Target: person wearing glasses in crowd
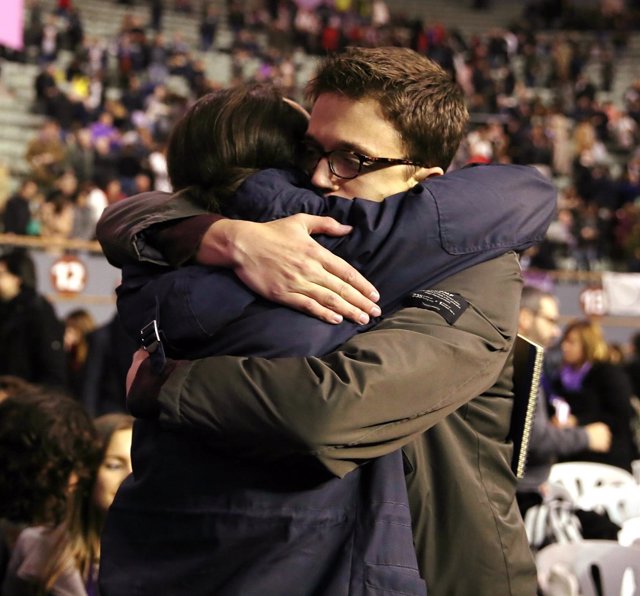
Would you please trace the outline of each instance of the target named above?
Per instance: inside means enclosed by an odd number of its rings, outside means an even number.
[[[549,397],[548,392],[550,381],[548,378],[541,384],[529,446],[525,476],[518,482],[517,497],[523,518],[530,507],[540,504],[547,489],[546,485],[552,464],[560,458],[566,458],[586,450],[593,452],[604,453],[609,450],[611,442],[611,432],[608,426],[602,422],[592,422],[583,426],[574,426],[570,427],[559,425],[557,421],[552,422],[549,417]],[[531,286],[523,287],[518,324],[518,332],[546,349],[552,346],[560,336],[558,301],[552,294]]]
[[[492,208],[478,198],[479,229],[467,235],[455,225],[443,196],[465,190],[445,175],[441,188],[418,183],[429,176],[428,168],[389,163],[379,169],[366,155],[409,155],[390,159],[425,163],[425,156],[442,147],[441,132],[430,117],[434,101],[405,122],[406,106],[433,98],[426,91],[445,84],[444,72],[408,50],[386,48],[382,50],[353,50],[327,60],[312,85],[315,101],[307,134],[314,154],[312,181],[326,194],[352,199],[361,194],[378,202],[391,193],[403,192],[405,201],[427,194],[422,246],[432,246],[433,256],[495,252],[496,257],[455,275],[415,297],[414,308],[404,309],[323,359],[242,360],[254,367],[280,362],[291,370],[261,380],[260,395],[242,395],[242,384],[249,378],[234,371],[241,392],[229,391],[229,408],[239,395],[237,417],[227,428],[224,407],[219,410],[221,417],[196,420],[182,412],[180,424],[213,427],[208,434],[215,447],[234,456],[276,460],[286,470],[286,456],[305,462],[307,473],[316,472],[310,461],[320,462],[330,473],[349,479],[359,464],[405,446],[410,504],[421,573],[433,593],[494,593],[510,584],[516,594],[525,586],[535,586],[535,573],[513,497],[514,479],[507,462],[510,447],[505,442],[511,405],[509,354],[515,328],[515,309],[519,298],[520,278],[513,243],[529,243],[543,233],[547,223],[540,221],[529,239],[516,238],[518,226],[483,228],[489,210],[499,219],[519,181],[509,175],[495,185],[499,170],[479,168],[465,172],[465,189],[473,178]],[[98,233],[112,263],[135,249],[145,259],[158,260],[158,251],[141,232],[155,217],[135,219],[128,236],[123,227],[124,220],[156,203],[155,223],[201,213],[202,209],[188,203],[177,208],[175,198],[142,197],[106,214]],[[356,296],[357,289],[342,294],[348,299],[331,303],[327,298],[353,270],[321,254],[320,263],[305,290],[305,295],[280,300],[334,322],[331,308],[358,320],[371,303]],[[116,500],[107,528],[105,547],[110,544],[112,572],[131,580],[141,544],[118,554],[118,532],[132,524],[151,529],[158,523],[160,512],[128,513],[122,500],[140,495],[147,477],[128,480]],[[440,563],[465,548],[441,530],[450,505],[477,541],[473,548],[478,559],[478,541],[492,551],[479,564],[485,571],[470,581]],[[189,382],[196,392],[173,396],[206,412],[214,402],[204,395],[206,383],[216,383],[195,364],[167,366],[162,377],[154,377],[144,362],[133,386],[167,380],[162,393],[186,372],[195,374]],[[181,236],[200,220],[199,257],[220,266],[227,257],[216,248],[214,228],[224,230],[230,220],[211,221],[213,216],[200,216],[160,230],[165,240]],[[278,229],[322,231],[345,231],[310,216],[297,216],[278,228],[271,223],[245,225],[269,227],[265,238]],[[289,593],[309,593],[311,586],[283,576],[281,588]],[[265,404],[268,409],[292,408],[290,417],[262,420],[258,412]],[[151,418],[164,408],[161,402],[132,404],[134,409]],[[554,202],[553,189],[536,176],[536,192],[547,192],[549,216]],[[250,268],[234,267],[257,290],[263,282],[250,279]],[[342,88],[356,68],[362,87]],[[401,139],[417,121],[423,124],[406,143]],[[459,127],[449,148],[451,158],[464,128]],[[180,486],[182,499],[198,501],[184,484]],[[402,244],[390,234],[382,239],[381,246]],[[202,523],[190,541],[205,540]],[[154,457],[154,448],[140,446],[147,460]],[[370,287],[356,277],[354,283],[370,295]],[[488,404],[491,408],[490,421],[479,422]],[[345,382],[337,382],[331,367],[345,375]],[[117,511],[130,525],[113,523]],[[300,561],[290,559],[288,568],[292,574]],[[315,365],[328,371],[317,376],[312,370]],[[184,243],[172,256],[187,254]],[[142,393],[153,402],[149,384]],[[433,390],[424,393],[425,382],[432,381]],[[209,567],[199,558],[198,573]],[[441,173],[444,166],[433,166],[431,174]],[[451,415],[426,434],[425,429]],[[481,479],[485,473],[491,477],[490,486]],[[448,359],[456,374],[442,364]],[[430,487],[441,486],[438,498]],[[228,361],[225,356],[205,363]],[[390,200],[380,205],[382,216]],[[194,466],[183,463],[181,473]],[[468,492],[476,493],[470,506]],[[433,467],[424,458],[434,456]],[[300,382],[300,392],[290,384]],[[238,361],[230,358],[232,370]]]

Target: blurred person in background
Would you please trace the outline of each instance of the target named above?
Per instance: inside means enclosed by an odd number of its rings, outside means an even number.
[[[563,458],[566,461],[593,461],[617,466],[630,471],[632,461],[636,456],[636,449],[633,442],[631,426],[634,416],[631,400],[632,391],[629,380],[621,367],[610,362],[608,348],[598,324],[588,320],[575,320],[567,325],[561,338],[562,366],[552,384],[553,395],[562,399],[569,408],[565,421],[561,420],[565,416],[558,416],[560,423],[566,426],[587,425],[597,422],[605,423],[611,430],[612,438],[610,450],[602,453],[585,450]],[[560,410],[556,404],[557,415]]]
[[[70,494],[66,502],[66,510],[63,522],[55,526],[43,525],[26,528],[21,532],[13,549],[2,589],[2,596],[18,596],[38,590],[53,596],[97,596],[97,578],[100,555],[100,535],[106,514],[121,483],[131,471],[130,454],[133,418],[123,414],[110,414],[94,420],[97,440],[84,456],[90,472],[83,478],[73,477],[68,488]]]
[[[634,395],[638,398],[640,398],[640,332],[636,332],[632,337],[631,342],[631,349],[632,351],[630,357],[625,366],[626,370],[631,382]]]
[[[64,388],[66,384],[66,366],[63,348],[63,325],[57,317],[51,304],[36,289],[35,266],[29,254],[23,250],[17,249],[0,256],[0,374],[16,375],[30,382]]]
[[[70,238],[73,230],[74,218],[74,205],[70,198],[60,189],[54,189],[50,193],[40,209],[39,215],[41,226],[41,236],[46,239],[66,239]]]
[[[611,443],[611,432],[607,425],[601,422],[593,422],[585,426],[559,427],[549,416],[549,404],[546,389],[547,383],[543,381],[540,387],[529,447],[525,476],[519,481],[517,489],[517,499],[523,517],[528,509],[542,501],[551,466],[560,457],[565,457],[585,451],[590,451],[602,453],[607,452]],[[552,294],[530,286],[523,288],[518,323],[518,333],[545,348],[549,348],[560,337],[558,301]]]
[[[31,179],[26,179],[21,184],[17,192],[10,197],[5,206],[3,217],[4,232],[22,235],[28,235],[32,218],[32,201],[38,195],[39,191],[37,183]]]
[[[67,314],[65,318],[64,343],[67,365],[68,383],[69,389],[73,396],[78,399],[82,399],[82,389],[84,385],[86,364],[88,352],[88,342],[87,337],[96,327],[95,321],[92,315],[86,309],[76,309]]]
[[[71,238],[85,240],[89,241],[94,239],[97,220],[94,208],[90,201],[90,197],[94,187],[92,183],[88,182],[82,184],[79,189],[72,206],[73,210],[73,224],[71,234]]]
[[[78,130],[68,136],[67,145],[68,148],[67,161],[75,174],[80,184],[93,180],[95,156],[90,128],[85,127]]]
[[[122,324],[119,316],[116,311],[111,320],[92,331],[86,337],[88,348],[84,369],[83,380],[82,401],[87,411],[93,416],[116,412],[124,413],[126,409],[126,401],[125,382],[133,354],[138,347],[138,343],[128,336]]]
[[[66,148],[61,139],[61,129],[59,124],[52,120],[48,120],[42,126],[37,136],[28,143],[25,156],[32,170],[32,176],[38,184],[46,188],[51,187],[58,176],[63,173],[64,163],[66,156]]]
[[[64,394],[45,390],[14,377],[3,376],[0,382],[3,399],[0,403],[0,517],[0,586],[3,581],[10,555],[19,534],[27,526],[44,524],[53,526],[61,523],[67,510],[70,483],[83,482],[90,478],[96,449],[95,429],[84,408],[75,400]]]
[[[215,43],[217,30],[220,17],[219,12],[219,8],[211,2],[206,0],[201,3],[199,28],[200,40],[200,50],[203,52],[210,50]]]

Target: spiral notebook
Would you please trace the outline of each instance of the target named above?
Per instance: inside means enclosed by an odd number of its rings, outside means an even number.
[[[511,467],[517,478],[522,478],[525,472],[528,449],[542,373],[544,350],[541,346],[519,334],[515,340],[514,353],[514,403],[511,420],[509,438],[513,443],[514,449]]]

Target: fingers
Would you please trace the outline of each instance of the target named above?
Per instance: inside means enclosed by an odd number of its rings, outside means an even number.
[[[367,324],[371,317],[379,317],[382,309],[375,303],[380,297],[374,286],[353,267],[343,260],[317,244],[313,249],[313,256],[305,260],[305,267],[301,266],[294,286],[288,288],[289,292],[305,297],[310,300],[304,302],[303,311],[328,322],[339,323],[344,317],[358,324]],[[280,296],[278,302],[287,302],[288,298],[283,301]]]
[[[326,234],[332,236],[344,236],[352,231],[352,226],[340,223],[331,217],[325,216],[319,216],[307,214],[297,214],[288,218],[301,224],[306,228],[308,234]]]
[[[289,307],[331,324],[339,324],[344,320],[344,316],[330,309],[323,306],[317,301],[307,296],[300,294],[289,294],[283,303]]]
[[[290,307],[331,324],[340,324],[344,319],[348,319],[360,325],[365,325],[371,320],[371,316],[362,310],[353,306],[348,302],[338,297],[333,293],[328,291],[320,286],[315,286],[312,290],[311,286],[307,291],[307,294],[289,294],[284,302]]]
[[[374,316],[379,316],[379,309],[375,304],[380,298],[379,294],[374,286],[352,266],[342,259],[327,251],[322,262],[324,269],[334,278],[333,284],[331,277],[326,280],[326,287],[334,292],[347,302]]]
[[[347,282],[338,277],[325,273],[320,283],[310,285],[303,290],[304,294],[316,302],[322,307],[359,324],[367,324],[371,317],[379,317],[381,313],[380,307],[370,298],[368,298]]]
[[[376,303],[379,299],[379,294],[374,286],[351,265],[339,257],[319,245],[315,245],[314,252],[318,254],[309,255],[320,263],[327,272],[343,283],[337,285],[330,276],[318,282],[337,294],[347,302],[360,309],[375,316],[379,316],[379,309],[374,309]],[[352,226],[341,224],[332,218],[305,214],[300,214],[293,217],[299,218],[307,229],[308,233],[321,233],[336,236],[346,235],[351,232]],[[372,310],[378,313],[373,315]]]
[[[261,296],[331,323],[339,323],[345,318],[360,324],[367,324],[371,318],[380,316],[380,309],[375,303],[380,297],[374,286],[352,266],[312,239],[309,234],[318,233],[342,236],[351,232],[352,228],[328,217],[300,214],[263,224],[252,224],[252,228],[235,226],[234,244],[236,251],[234,271],[245,284]]]

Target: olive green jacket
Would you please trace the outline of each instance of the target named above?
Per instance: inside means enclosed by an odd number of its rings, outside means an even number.
[[[515,339],[521,280],[517,257],[510,253],[452,276],[436,288],[462,295],[470,305],[452,325],[436,312],[419,308],[405,308],[325,357],[263,359],[252,357],[214,357],[192,362],[181,362],[160,389],[161,421],[207,431],[208,438],[218,449],[249,458],[273,459],[290,456],[312,456],[340,477],[367,460],[403,447],[418,560],[431,596],[533,596],[536,591],[535,568],[515,499],[515,479],[510,467],[512,446],[507,440],[512,406],[512,346]]]

